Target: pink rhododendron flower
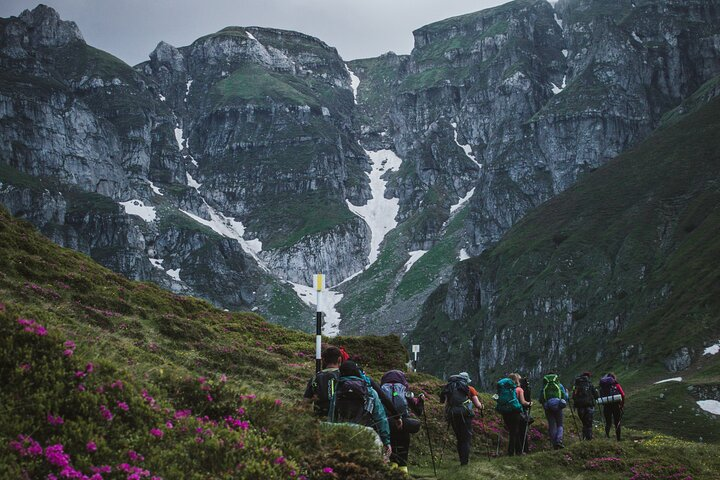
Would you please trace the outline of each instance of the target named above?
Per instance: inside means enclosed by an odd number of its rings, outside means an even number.
[[[191,410],[187,409],[188,410],[180,410],[175,412],[174,417],[177,420],[189,417],[192,413]]]
[[[117,403],[117,407],[126,412],[129,411],[129,407],[127,403],[118,401]]]
[[[86,445],[86,450],[89,452],[96,452],[97,450],[97,446],[95,442],[91,441],[88,441]]]
[[[131,461],[136,462],[140,462],[144,461],[144,457],[133,450],[129,450],[127,453]]]
[[[213,397],[209,394],[208,393],[207,398],[208,402],[213,402]]]
[[[87,363],[86,367],[85,368],[86,373],[92,373],[94,370],[94,364],[92,363]]]
[[[55,416],[51,414],[47,414],[47,420],[48,424],[53,425],[60,425],[64,424],[64,419],[60,416],[59,415]]]
[[[68,340],[64,342],[64,347],[68,349],[73,349],[73,351],[76,347],[76,346],[75,342],[71,340]]]
[[[157,438],[162,438],[164,434],[162,430],[155,428],[154,428],[150,430],[150,434],[156,437]]]
[[[276,458],[275,457],[274,463],[277,464],[284,464],[286,461],[285,457],[281,456]]]
[[[100,466],[91,466],[90,469],[93,473],[101,474],[104,473],[111,473],[112,471],[112,467],[108,465],[104,465]]]
[[[171,421],[167,421],[165,425],[167,429],[173,429],[174,427],[173,423]]]
[[[203,384],[207,381],[206,377],[200,376],[202,377],[198,377],[197,381],[201,384]]]
[[[77,387],[78,391],[82,392],[86,391],[86,389],[85,385],[81,383],[80,385],[79,383]]]
[[[280,399],[275,399],[275,402],[274,402],[276,406],[278,406],[282,405],[282,400]]]
[[[239,407],[236,411],[236,413],[240,416],[241,416],[245,414],[245,409],[243,407]]]
[[[28,363],[24,363],[20,365],[20,369],[25,373],[31,370],[32,366]]]
[[[67,467],[70,463],[70,459],[69,455],[64,453],[62,444],[54,444],[46,447],[45,452],[45,457],[49,463],[58,467],[63,468]]]
[[[14,450],[18,452],[22,456],[29,456],[33,457],[42,455],[43,450],[39,443],[30,437],[32,436],[18,435],[17,440],[9,442],[9,447]]]
[[[105,405],[101,405],[100,409],[101,413],[102,416],[105,420],[110,421],[112,420],[114,416],[110,410]]]
[[[222,374],[220,378],[220,382],[224,383],[227,382],[227,376],[224,374]]]
[[[324,473],[333,473],[333,469],[330,467],[326,467],[322,469],[323,474]]]
[[[116,380],[111,384],[111,388],[122,390],[123,390],[124,386],[123,382],[120,380]]]

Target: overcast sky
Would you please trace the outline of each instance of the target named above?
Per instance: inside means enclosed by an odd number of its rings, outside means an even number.
[[[132,65],[146,60],[159,41],[163,40],[178,47],[190,44],[197,38],[230,25],[274,27],[300,31],[317,37],[336,48],[345,60],[377,56],[391,50],[397,53],[409,53],[412,48],[412,31],[424,25],[453,16],[476,11],[503,3],[508,0],[204,0],[46,0],[39,2],[24,0],[0,0],[0,17],[16,16],[25,9],[44,3],[55,8],[63,19],[75,21],[89,44],[112,53]]]

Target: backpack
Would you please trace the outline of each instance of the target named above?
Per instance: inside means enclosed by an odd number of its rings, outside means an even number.
[[[367,384],[363,379],[356,377],[341,377],[337,385],[334,402],[333,422],[342,422],[358,424],[366,426],[373,426],[373,421],[372,415],[374,408],[374,398],[370,392]]]
[[[544,386],[543,389],[543,396],[546,402],[550,399],[554,398],[563,399],[564,395],[563,394],[562,388],[559,382],[557,374],[548,374],[543,377]]]
[[[340,375],[338,370],[337,370],[327,372],[323,371],[317,373],[312,382],[313,393],[317,395],[318,399],[314,404],[314,410],[318,415],[325,416],[328,414],[330,407],[330,403],[335,394]]]
[[[617,380],[610,376],[606,376],[600,379],[600,397],[606,397],[616,395],[621,393],[617,387]]]
[[[574,386],[573,396],[574,406],[582,408],[594,406],[594,397],[592,391],[592,385],[588,377],[584,376],[580,376],[575,379]]]
[[[531,388],[529,382],[527,378],[521,378],[520,383],[520,387],[523,391],[524,398],[528,401],[530,401],[532,397],[531,394]]]
[[[408,409],[408,405],[406,397],[406,389],[404,385],[399,383],[386,383],[381,386],[382,390],[391,401],[398,415],[403,419],[407,417],[409,413]]]
[[[510,378],[504,378],[497,382],[497,399],[496,410],[501,413],[508,413],[519,412],[523,410],[521,405],[517,397],[515,383]]]
[[[443,392],[446,398],[445,414],[448,421],[455,415],[461,415],[469,417],[475,416],[472,410],[472,403],[469,397],[469,388],[466,383],[458,379],[453,379],[451,376],[451,381],[444,387]]]

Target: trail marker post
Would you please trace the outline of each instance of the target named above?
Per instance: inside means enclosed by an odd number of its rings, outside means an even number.
[[[322,314],[320,304],[321,293],[324,288],[324,276],[321,272],[313,276],[313,282],[316,293],[316,356],[315,354],[316,362],[316,372],[321,372],[321,348],[322,326]]]
[[[417,369],[417,362],[418,356],[420,349],[420,345],[418,344],[413,344],[412,347],[412,353],[414,354],[413,367],[416,371]]]

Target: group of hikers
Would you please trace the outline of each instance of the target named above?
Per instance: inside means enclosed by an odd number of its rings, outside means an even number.
[[[367,375],[357,363],[351,360],[343,348],[329,346],[322,352],[322,369],[309,380],[304,395],[305,401],[313,403],[315,415],[330,422],[355,424],[371,428],[376,432],[383,445],[384,453],[393,466],[407,473],[407,462],[412,434],[420,430],[421,423],[418,417],[425,417],[424,394],[414,396],[403,371],[391,370],[383,374],[379,384]],[[593,437],[593,419],[596,405],[602,405],[605,422],[605,433],[608,438],[613,427],[617,441],[621,440],[621,427],[625,398],[625,394],[614,373],[608,373],[600,379],[598,387],[593,386],[590,372],[584,372],[576,378],[571,395],[560,382],[557,373],[551,372],[543,376],[543,387],[538,398],[547,419],[549,437],[554,449],[563,449],[564,410],[569,404],[573,415],[575,409],[582,424],[582,438],[590,441]],[[478,410],[483,415],[484,407],[468,373],[462,372],[450,377],[440,393],[440,402],[445,405],[445,417],[457,440],[457,450],[461,466],[468,464],[473,433],[472,420]],[[521,455],[529,453],[528,430],[534,420],[531,415],[533,404],[528,381],[515,372],[497,382],[496,409],[502,416],[504,424],[509,434],[508,455]]]

